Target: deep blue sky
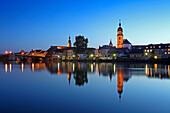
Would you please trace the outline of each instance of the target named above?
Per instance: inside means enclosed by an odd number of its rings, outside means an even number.
[[[0,0],[0,51],[1,53],[7,50],[18,51],[22,49],[28,51],[32,49],[36,49],[41,48],[45,50],[49,48],[52,45],[67,45],[69,34],[71,37],[73,43],[76,35],[83,35],[89,39],[89,47],[98,47],[100,45],[108,44],[110,39],[112,39],[115,46],[116,44],[116,33],[118,26],[119,19],[123,20],[122,21],[122,25],[124,32],[124,38],[126,38],[133,44],[165,43],[170,43],[170,0],[105,0]]]

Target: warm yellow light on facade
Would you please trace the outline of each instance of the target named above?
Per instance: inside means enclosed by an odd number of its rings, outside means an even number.
[[[5,51],[5,54],[8,54],[8,51]]]
[[[154,59],[157,59],[157,56],[154,56]]]
[[[12,51],[8,52],[11,54],[12,54]]]
[[[148,53],[145,53],[145,55],[148,55]]]
[[[58,46],[57,49],[62,49],[62,47]]]

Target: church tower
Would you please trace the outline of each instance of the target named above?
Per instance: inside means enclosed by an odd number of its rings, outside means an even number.
[[[68,46],[69,47],[71,47],[71,42],[70,37],[69,35]]]
[[[117,31],[117,48],[122,48],[123,40],[123,29],[121,27],[121,23],[119,19],[119,27]]]
[[[112,40],[110,38],[110,41],[109,46],[112,47],[113,47]]]

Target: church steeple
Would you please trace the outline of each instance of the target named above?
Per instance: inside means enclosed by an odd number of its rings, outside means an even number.
[[[71,47],[71,42],[70,37],[69,35],[68,46],[69,47]]]
[[[110,38],[110,41],[109,46],[113,47],[112,40]]]
[[[119,20],[119,27],[117,31],[117,48],[122,48],[123,40],[123,29],[121,27],[121,20]]]
[[[119,19],[119,27],[121,27],[121,19]]]

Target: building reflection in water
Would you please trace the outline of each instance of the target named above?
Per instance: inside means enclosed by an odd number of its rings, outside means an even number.
[[[10,71],[11,73],[12,70],[12,64],[9,65]]]
[[[24,69],[24,64],[22,62],[21,66],[21,70],[23,73]]]
[[[140,75],[144,76],[145,75],[150,78],[167,79],[169,79],[170,77],[170,65],[154,64],[146,64],[142,63],[136,64],[130,64],[102,63],[93,63],[73,62],[56,62],[58,63],[53,62],[49,62],[45,63],[40,62],[38,63],[33,63],[29,64],[25,63],[21,63],[19,64],[22,72],[24,71],[24,69],[30,68],[32,72],[37,71],[48,70],[51,74],[52,75],[61,75],[63,74],[67,76],[68,84],[72,83],[71,82],[71,79],[73,79],[75,83],[75,85],[80,86],[82,86],[88,83],[88,73],[93,73],[96,75],[107,77],[112,81],[112,79],[116,78],[117,84],[117,91],[119,95],[120,100],[123,92],[124,82],[126,82],[130,79],[132,75],[136,76]],[[8,65],[9,67],[9,72],[12,72],[12,63],[6,63],[5,62],[4,67],[5,72],[8,72]],[[117,75],[117,78],[114,76]]]
[[[154,78],[161,78],[159,79],[168,78],[169,80],[170,76],[170,71],[169,73],[170,69],[169,65],[155,64],[146,64],[145,69],[145,73],[147,77]]]
[[[121,99],[121,95],[123,91],[123,69],[121,68],[117,68],[117,90],[119,94],[119,98]]]
[[[5,72],[9,71],[8,70],[8,64],[6,62],[5,67]]]
[[[34,71],[34,67],[35,69],[34,64],[33,62],[31,65],[31,69],[33,73]]]

